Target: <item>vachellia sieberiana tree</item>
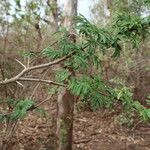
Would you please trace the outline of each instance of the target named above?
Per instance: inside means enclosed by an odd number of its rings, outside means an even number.
[[[148,96],[150,92],[150,88],[149,83],[150,83],[149,76],[149,65],[150,67],[149,54],[150,56],[149,50],[150,46],[149,45],[149,39],[146,39],[141,42],[141,38],[137,37],[138,36],[132,34],[132,38],[128,39],[134,42],[134,46],[130,44],[132,43],[131,42],[127,42],[127,39],[122,40],[122,53],[121,57],[117,60],[112,59],[109,55],[103,57],[102,62],[104,64],[102,68],[103,72],[102,73],[104,78],[116,84],[124,86],[128,86],[133,92],[133,98],[138,100],[143,103],[146,103],[147,96]],[[128,23],[132,25],[132,21],[136,22],[138,18],[149,18],[150,14],[149,12],[150,8],[149,1],[131,0],[121,0],[123,1],[115,0],[100,0],[93,6],[92,11],[92,13],[94,17],[93,19],[96,23],[98,27],[100,25],[106,27],[104,28],[108,28],[117,22],[116,21],[119,15],[127,21],[123,23],[129,24]],[[145,33],[142,34],[145,35]],[[137,24],[138,26],[138,21]]]
[[[74,32],[70,34],[70,30],[61,27],[57,33],[58,40],[54,44],[42,50],[41,54],[48,58],[49,62],[31,66],[30,64],[26,65],[19,61],[17,61],[23,68],[17,75],[11,78],[0,81],[0,86],[4,86],[15,83],[22,84],[26,81],[31,82],[39,82],[50,85],[55,92],[59,92],[58,106],[59,108],[58,113],[59,113],[57,125],[58,125],[57,135],[59,140],[57,149],[62,150],[70,150],[72,147],[72,140],[68,138],[72,138],[73,116],[73,109],[74,105],[73,100],[75,95],[83,101],[90,103],[94,111],[100,107],[108,107],[117,101],[121,101],[126,110],[138,112],[142,119],[146,121],[150,120],[150,110],[141,105],[139,102],[132,100],[132,94],[128,91],[121,91],[117,92],[104,81],[98,72],[90,74],[87,70],[91,68],[99,68],[101,65],[101,60],[99,55],[106,55],[111,53],[112,58],[116,58],[121,55],[122,47],[122,42],[129,42],[135,46],[137,42],[141,42],[146,39],[149,35],[150,23],[150,17],[148,16],[143,18],[132,13],[128,13],[127,15],[120,13],[115,18],[112,25],[107,28],[102,28],[95,25],[89,21],[83,16],[81,15],[73,18],[73,24],[71,23]],[[25,99],[19,101],[15,104],[10,112],[6,112],[0,115],[0,119],[3,121],[8,119],[11,121],[13,121],[24,118],[27,112],[38,108],[35,102],[31,99]],[[59,68],[55,72],[55,79],[49,80],[39,77],[31,77],[32,73],[37,70],[53,67]],[[76,4],[74,2],[74,7]]]

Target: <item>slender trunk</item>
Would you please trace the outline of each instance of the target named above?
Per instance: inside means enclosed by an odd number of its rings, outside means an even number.
[[[73,25],[73,17],[77,16],[77,7],[78,1],[76,0],[65,0],[67,1],[65,7],[64,14],[65,16],[63,24],[65,28],[66,27],[68,30],[69,31],[70,31],[74,30]]]
[[[57,11],[59,11],[58,7],[58,3],[57,0],[47,0],[47,4],[51,10],[51,19],[52,19],[51,23],[52,27],[52,31],[54,31],[54,32],[58,30],[59,26],[58,24],[59,22],[59,12]]]
[[[74,96],[67,90],[63,88],[60,92],[58,96],[58,112],[57,125],[57,129],[58,145],[58,150],[71,150],[72,148],[72,138],[73,122],[73,118],[74,102]]]
[[[74,102],[74,96],[66,89],[64,88],[63,87],[59,93],[58,98],[58,108],[57,125],[57,134],[58,140],[57,149],[60,150],[72,150],[72,142],[73,124],[73,120]],[[65,16],[63,25],[67,28],[67,30],[71,32],[71,37],[70,35],[72,41],[75,42],[75,37],[73,33],[72,35],[72,31],[74,31],[73,26],[73,17],[77,15],[77,0],[67,0],[67,2],[65,8]],[[74,73],[75,72],[71,71],[72,75],[74,75]]]

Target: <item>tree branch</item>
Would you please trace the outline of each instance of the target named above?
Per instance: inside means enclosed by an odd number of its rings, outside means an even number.
[[[71,57],[73,54],[69,54],[71,55],[65,56],[63,57],[48,63],[38,65],[26,68],[25,68],[17,75],[16,76],[9,79],[6,79],[2,81],[0,81],[0,85],[4,85],[15,82],[21,78],[24,74],[29,72],[33,70],[40,69],[52,66],[58,64],[63,61]]]
[[[66,87],[67,85],[56,82],[49,80],[40,79],[34,78],[25,78],[21,77],[23,78],[19,78],[18,81],[25,81],[38,82],[43,82],[43,83],[56,85]]]
[[[12,83],[17,81],[25,74],[33,70],[40,69],[52,66],[60,63],[61,62],[62,62],[76,54],[76,52],[71,53],[70,55],[66,56],[63,57],[55,60],[54,61],[43,64],[37,65],[31,67],[27,67],[25,68],[17,75],[16,76],[9,79],[6,79],[2,81],[0,81],[0,85],[4,85]],[[83,50],[89,46],[87,45],[86,45],[81,49]],[[17,61],[19,63],[23,66],[24,66],[23,64]],[[38,82],[40,81],[35,81]]]

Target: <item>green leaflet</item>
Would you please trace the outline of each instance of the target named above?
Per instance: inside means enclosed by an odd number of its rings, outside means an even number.
[[[45,49],[44,49],[42,53],[46,56],[53,59],[59,58],[61,55],[59,51],[52,49],[54,48],[49,47]]]
[[[150,109],[145,108],[140,102],[136,101],[133,103],[133,106],[138,113],[142,119],[142,120],[146,122],[146,121],[150,121]]]
[[[57,81],[62,82],[66,80],[67,78],[68,80],[68,77],[72,74],[66,69],[61,69],[63,70],[59,70],[56,72],[56,76],[55,77]]]
[[[80,80],[78,80],[75,78],[73,78],[69,83],[69,87],[68,88],[74,95],[81,96],[81,97],[86,95],[90,92],[91,88],[90,84],[86,81],[88,80],[84,78]]]
[[[88,102],[90,103],[93,109],[94,110],[95,110],[101,107],[111,107],[113,102],[113,97],[110,97],[111,92],[113,96],[114,92],[112,92],[112,89],[111,89],[105,85],[99,76],[87,77],[89,76],[83,76],[80,78],[71,78],[73,79],[69,81],[69,87],[68,87],[71,92],[75,95],[80,96],[83,101]],[[108,97],[107,95],[108,93]]]
[[[34,104],[35,103],[31,100],[27,99],[23,100],[20,100],[16,105],[13,112],[11,113],[9,117],[10,117],[11,120],[15,120],[24,118],[26,116],[28,109],[30,109]]]

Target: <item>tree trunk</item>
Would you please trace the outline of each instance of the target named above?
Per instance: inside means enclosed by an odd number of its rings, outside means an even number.
[[[57,115],[58,113],[57,120],[57,136],[58,140],[57,147],[58,150],[72,150],[72,141],[73,123],[73,119],[74,101],[74,97],[67,89],[63,88],[62,88],[59,93],[58,98],[58,110]],[[64,11],[65,16],[63,25],[67,28],[67,30],[71,32],[73,31],[74,31],[73,26],[72,27],[73,22],[72,18],[77,15],[77,0],[67,0],[65,8],[65,13]],[[70,41],[71,40],[75,42],[75,36],[70,36],[71,37]],[[73,71],[72,73],[71,71],[72,75],[74,75]],[[73,33],[69,33],[71,34]]]
[[[52,30],[52,31],[56,32],[59,28],[59,24],[58,26],[59,20],[59,14],[58,1],[56,0],[47,0],[47,4],[51,10],[51,15],[50,16],[52,20],[51,22]]]
[[[67,90],[63,88],[60,92],[58,96],[58,110],[57,125],[57,129],[58,145],[58,150],[71,150],[72,148],[72,138],[73,122],[73,118],[74,102],[74,96]]]
[[[77,16],[77,0],[66,0],[66,3],[64,4],[66,4],[64,8],[65,8],[64,11],[65,18],[64,19],[63,26],[67,28],[69,32],[70,31],[73,30],[73,17],[76,16]]]

